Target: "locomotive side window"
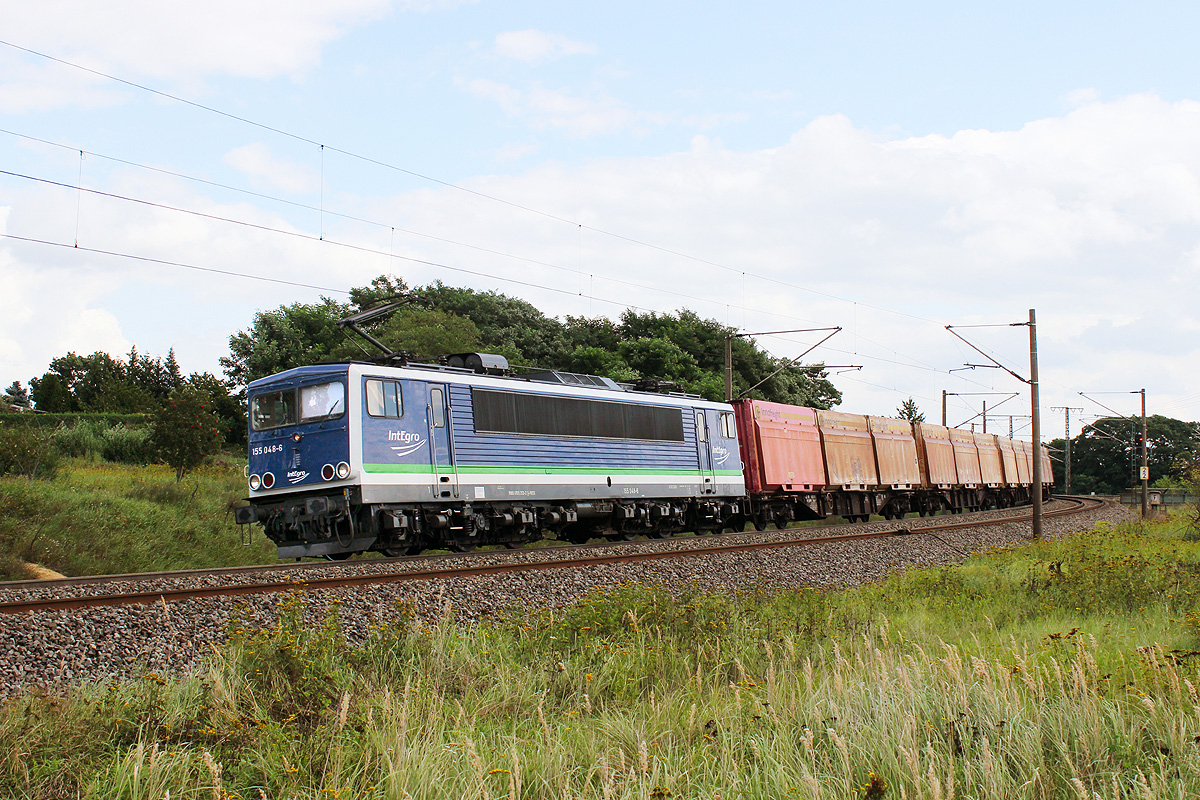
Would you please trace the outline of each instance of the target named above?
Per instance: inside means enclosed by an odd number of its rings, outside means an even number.
[[[333,382],[301,387],[300,392],[300,416],[302,422],[309,422],[341,416],[345,408],[345,387],[342,382]]]
[[[547,436],[628,439],[652,441],[684,441],[683,414],[676,408],[570,397],[474,389],[472,393],[476,431]]]
[[[721,433],[724,438],[732,439],[736,438],[736,431],[734,419],[734,414],[730,412],[720,412],[720,425]]]
[[[266,393],[255,396],[251,402],[251,418],[253,429],[257,431],[267,430],[297,423],[297,411],[295,401],[295,390],[289,389],[280,391]]]
[[[443,390],[440,388],[431,388],[429,391],[431,411],[431,417],[434,427],[439,428],[445,427],[445,404],[443,396]]]
[[[400,385],[398,381],[372,380],[366,380],[366,388],[367,410],[370,416],[376,417],[399,418],[403,416],[403,403]]]

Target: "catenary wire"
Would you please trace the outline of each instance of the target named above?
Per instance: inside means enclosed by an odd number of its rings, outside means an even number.
[[[591,232],[741,275],[748,275],[757,279],[846,303],[851,303],[882,312],[931,323],[936,321],[894,309],[854,300],[739,268],[569,219],[565,217],[424,174],[377,159],[320,142],[314,139],[194,101],[95,69],[84,66],[1,39],[0,44],[62,65],[83,71],[146,92],[273,133],[363,162],[433,183]]]

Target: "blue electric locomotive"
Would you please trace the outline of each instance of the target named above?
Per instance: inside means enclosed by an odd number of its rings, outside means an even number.
[[[261,523],[283,558],[317,556],[340,558],[368,550],[398,555],[435,547],[463,551],[485,544],[515,546],[546,537],[578,542],[598,537],[664,536],[683,531],[706,533],[745,526],[745,488],[733,411],[729,405],[687,396],[627,391],[608,379],[557,373],[512,378],[500,356],[467,354],[450,360],[464,366],[424,365],[384,366],[359,362],[302,367],[255,381],[248,386],[250,505],[237,510],[239,524]]]

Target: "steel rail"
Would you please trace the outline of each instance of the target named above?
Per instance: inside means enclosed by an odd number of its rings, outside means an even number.
[[[597,543],[522,547],[506,550],[477,551],[472,553],[450,552],[436,552],[422,555],[357,559],[342,561],[311,561],[212,568],[203,568],[135,573],[120,573],[54,578],[30,579],[15,581],[0,581],[0,592],[47,589],[57,587],[69,587],[108,583],[135,583],[180,578],[219,577],[256,574],[266,572],[289,572],[318,571],[341,568],[368,567],[434,562],[497,553],[549,554],[574,551],[625,547],[630,544],[632,540],[612,540]],[[832,523],[801,528],[783,529],[790,532],[799,531],[808,532],[841,528],[853,523]],[[664,540],[645,540],[666,543],[690,543],[699,539],[670,537]],[[759,531],[721,533],[722,538],[742,534],[753,535]],[[913,517],[912,521],[931,519],[933,517]],[[1029,518],[1015,516],[1008,519],[1015,521]],[[965,517],[981,512],[968,512]],[[877,521],[869,524],[881,524]]]
[[[391,573],[366,573],[356,575],[218,586],[196,587],[103,595],[25,600],[0,603],[0,614],[31,613],[97,607],[153,604],[214,597],[333,589],[375,584],[437,580],[459,577],[474,577],[498,574],[573,568],[684,557],[693,557],[881,538],[1027,521],[1033,517],[1027,515],[1000,519],[968,521],[852,534],[718,545],[637,553],[614,553],[570,559],[482,565]],[[1062,498],[1075,502],[1077,506],[1047,512],[1047,516],[1076,513],[1088,507],[1090,498]],[[1102,506],[1104,501],[1092,501]]]

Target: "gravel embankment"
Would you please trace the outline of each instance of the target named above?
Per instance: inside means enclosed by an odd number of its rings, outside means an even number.
[[[352,642],[364,639],[372,627],[395,620],[397,603],[403,603],[424,620],[450,612],[466,622],[517,605],[524,609],[564,606],[595,587],[609,587],[632,581],[715,590],[837,586],[873,581],[904,567],[958,562],[973,552],[1029,539],[1029,522],[1003,522],[1005,512],[988,512],[997,522],[982,528],[944,532],[931,536],[915,535],[712,556],[692,556],[637,563],[568,568],[469,578],[456,578],[312,592],[308,612],[316,622],[323,617],[330,599],[339,602],[343,632]],[[0,698],[34,686],[60,690],[71,683],[139,676],[146,672],[177,673],[194,667],[222,641],[234,614],[252,625],[271,625],[279,595],[253,595],[133,607],[116,607],[19,615],[0,615]],[[314,568],[324,575],[347,572],[427,570],[484,561],[495,563],[578,557],[592,548],[548,551],[535,548],[464,557],[452,556],[398,563],[364,563]],[[302,579],[302,572],[276,571],[247,578],[211,577],[96,584],[70,587],[69,593],[87,595],[204,585]],[[1124,522],[1133,516],[1119,505],[1111,504],[1090,512],[1044,520],[1045,535],[1057,536],[1088,529],[1101,520]],[[834,528],[723,535],[719,542],[793,539],[838,533]],[[670,549],[682,551],[715,543],[714,537],[632,542],[620,547],[636,551]],[[944,517],[856,525],[848,531],[911,529],[948,519]],[[0,591],[0,602],[68,593],[64,587],[53,591],[22,588]]]

